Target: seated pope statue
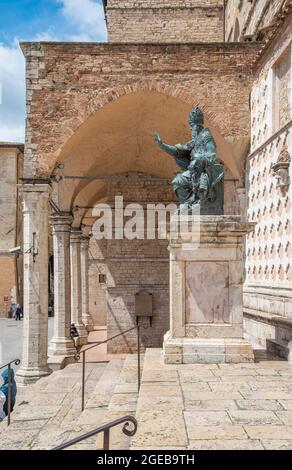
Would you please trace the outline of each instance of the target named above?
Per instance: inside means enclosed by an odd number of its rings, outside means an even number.
[[[162,141],[159,134],[155,134],[155,141],[163,150],[174,158],[177,164],[183,171],[177,174],[172,182],[174,189],[179,201],[180,205],[185,207],[190,211],[193,206],[199,206],[201,214],[223,214],[223,186],[224,168],[218,159],[216,149],[216,144],[211,132],[208,128],[204,128],[204,118],[203,113],[200,108],[196,107],[190,112],[189,121],[193,138],[185,144],[177,144],[173,146],[167,144]]]

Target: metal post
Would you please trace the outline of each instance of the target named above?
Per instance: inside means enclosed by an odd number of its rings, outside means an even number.
[[[83,354],[82,359],[82,411],[84,410],[85,404],[85,364],[86,364],[85,360],[85,356],[86,352],[84,351],[81,353]]]
[[[138,356],[138,393],[140,390],[141,374],[140,370],[141,370],[140,350],[140,328],[138,323],[137,326],[137,346],[138,352],[137,350]]]
[[[106,429],[104,432],[103,451],[104,450],[109,450],[110,442],[110,429]]]
[[[8,393],[7,402],[8,420],[8,426],[10,425],[10,421],[11,405],[11,364],[8,364]]]

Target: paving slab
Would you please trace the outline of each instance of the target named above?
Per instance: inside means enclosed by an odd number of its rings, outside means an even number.
[[[229,415],[232,421],[236,424],[262,425],[269,424],[281,424],[281,421],[273,411],[259,410],[234,410],[229,411]]]
[[[200,440],[190,441],[189,450],[264,450],[264,447],[261,441],[255,439],[253,440],[248,439],[240,440],[241,439],[235,440],[223,440],[220,439],[216,440]]]

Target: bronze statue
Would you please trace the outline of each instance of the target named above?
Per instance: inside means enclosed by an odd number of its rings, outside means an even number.
[[[179,144],[172,146],[162,142],[159,134],[155,134],[155,141],[165,152],[174,157],[178,166],[185,171],[177,173],[172,183],[180,204],[190,212],[194,205],[199,205],[201,214],[219,215],[223,213],[223,187],[224,169],[223,165],[219,162],[216,151],[216,144],[211,132],[208,128],[204,128],[204,118],[202,110],[197,107],[190,112],[189,121],[192,133],[192,140],[185,144]]]

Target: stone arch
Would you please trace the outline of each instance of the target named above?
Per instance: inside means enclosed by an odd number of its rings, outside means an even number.
[[[70,123],[66,128],[64,135],[63,142],[55,153],[56,160],[57,159],[68,139],[92,116],[99,110],[108,104],[124,96],[141,91],[157,92],[170,97],[176,98],[191,106],[200,106],[204,112],[206,120],[213,124],[223,136],[228,135],[230,130],[224,123],[223,116],[219,113],[211,112],[205,100],[194,91],[190,92],[188,88],[178,84],[167,84],[152,80],[153,81],[146,81],[136,82],[132,84],[118,86],[102,91],[85,103],[84,108],[80,116],[74,117],[70,116]]]
[[[171,157],[165,157],[162,151],[154,144],[153,135],[155,131],[161,131],[163,140],[171,144],[188,141],[190,137],[190,132],[188,124],[188,114],[192,106],[199,105],[205,112],[206,127],[210,127],[216,141],[219,155],[235,179],[240,179],[240,168],[234,154],[233,146],[226,140],[214,122],[212,113],[206,111],[206,106],[185,96],[174,97],[156,90],[134,90],[127,87],[125,94],[114,96],[108,97],[108,102],[91,114],[67,141],[60,151],[57,159],[65,164],[64,176],[109,176],[120,173],[136,171],[162,177],[172,178],[174,172],[178,170],[176,165]],[[89,183],[86,179],[77,179],[63,186],[68,188],[67,196],[63,191],[62,199],[67,202],[61,210],[71,210],[70,205],[76,197]]]

